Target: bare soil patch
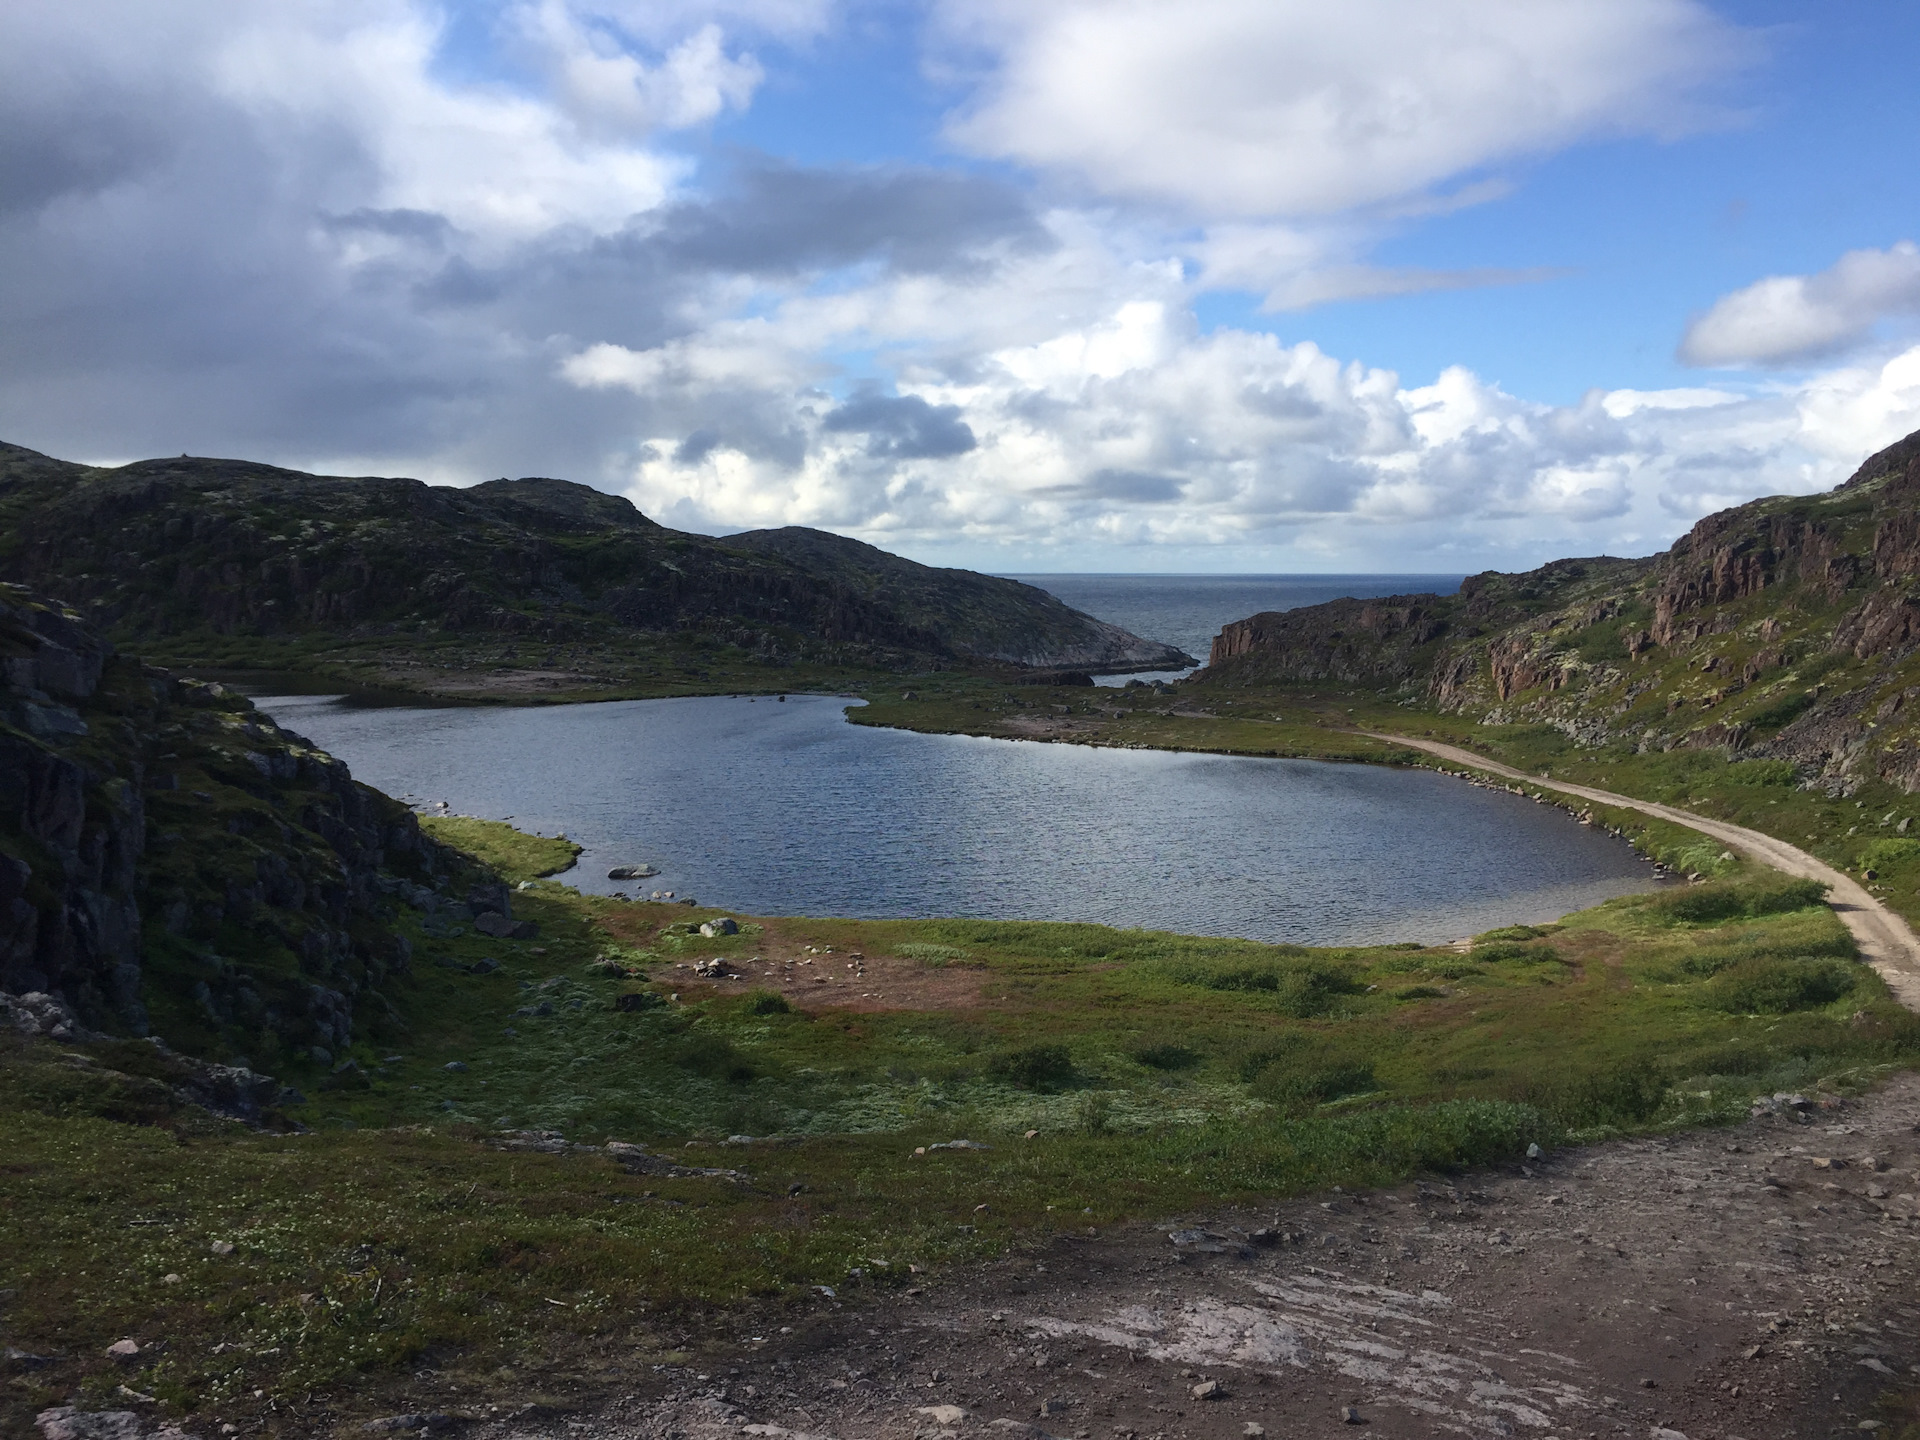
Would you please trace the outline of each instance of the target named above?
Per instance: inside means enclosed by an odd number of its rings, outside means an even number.
[[[932,964],[922,959],[828,946],[791,934],[777,922],[759,921],[765,927],[750,954],[732,952],[703,957],[694,949],[682,960],[649,964],[649,974],[657,983],[670,984],[686,1000],[765,989],[777,992],[800,1008],[872,1012],[901,1009],[943,1012],[981,1008],[988,1004],[986,968],[964,963]],[[637,944],[650,944],[658,929],[658,906],[634,907],[633,919],[617,914],[602,921],[611,933]],[[705,978],[696,971],[703,959],[720,961],[725,973]]]
[[[1185,1216],[1161,1226],[1078,1237],[941,1282],[850,1305],[824,1297],[812,1318],[743,1316],[736,1333],[670,1363],[633,1365],[627,1397],[599,1411],[490,1419],[470,1432],[490,1440],[764,1437],[1178,1436],[1643,1437],[1674,1429],[1695,1440],[1856,1434],[1881,1392],[1920,1373],[1920,1133],[1920,1077],[1904,1074],[1861,1103],[1763,1116],[1738,1127],[1569,1150],[1527,1165],[1427,1180],[1376,1194],[1315,1196],[1256,1211]]]

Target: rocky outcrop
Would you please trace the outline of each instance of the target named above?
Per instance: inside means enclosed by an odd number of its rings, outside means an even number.
[[[693,633],[774,666],[805,660],[884,666],[938,666],[973,660],[1044,667],[1175,668],[1191,658],[1079,613],[1032,586],[969,572],[925,567],[844,538],[798,528],[715,539],[660,527],[622,498],[558,479],[499,480],[461,490],[407,479],[322,477],[244,462],[180,457],[96,470],[0,443],[0,531],[15,538],[0,550],[0,576],[49,593],[99,619],[121,643],[189,654],[211,637],[251,636],[267,658],[298,656],[291,642],[318,634],[366,640],[458,634],[539,645]]]
[[[1905,698],[1920,693],[1920,431],[1866,461],[1850,480],[1827,495],[1765,499],[1705,517],[1667,551],[1644,560],[1567,559],[1522,574],[1470,576],[1453,596],[1406,596],[1383,602],[1344,601],[1237,622],[1222,630],[1201,688],[1334,682],[1375,687],[1492,723],[1550,724],[1583,745],[1627,744],[1640,749],[1691,747],[1791,760],[1812,785],[1849,794],[1869,777],[1920,791],[1920,709]]]
[[[1446,632],[1446,612],[1452,608],[1438,596],[1424,595],[1341,601],[1287,612],[1264,612],[1224,627],[1213,643],[1208,665],[1217,672],[1231,671],[1239,679],[1283,684],[1322,681],[1390,683],[1412,678],[1425,658],[1424,649]]]
[[[352,1040],[358,1010],[380,1005],[379,985],[409,968],[409,944],[393,925],[403,889],[436,895],[478,886],[487,908],[507,914],[505,888],[424,836],[407,807],[354,781],[346,767],[219,686],[185,680],[118,654],[63,606],[12,586],[0,588],[0,934],[0,991],[50,997],[86,1027],[136,1036],[154,1030],[190,1050],[266,1053],[336,1051]]]

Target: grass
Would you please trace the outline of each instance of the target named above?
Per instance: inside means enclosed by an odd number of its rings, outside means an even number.
[[[396,1007],[354,1049],[366,1078],[295,1069],[308,1135],[257,1135],[173,1102],[142,1043],[104,1046],[87,1065],[43,1042],[0,1049],[7,1343],[56,1359],[9,1392],[7,1422],[72,1393],[104,1406],[123,1382],[184,1416],[299,1428],[310,1407],[359,1415],[439,1387],[443,1409],[492,1397],[591,1394],[621,1366],[732,1344],[839,1294],[936,1281],[943,1271],[1055,1232],[1514,1158],[1528,1145],[1727,1119],[1773,1088],[1854,1088],[1920,1055],[1920,1020],[1893,1004],[1825,906],[1738,866],[1713,886],[1611,902],[1552,927],[1508,927],[1462,951],[1401,946],[1324,950],[1054,923],[744,919],[738,936],[699,938],[700,911],[585,897],[547,881],[516,894],[516,913],[541,921],[539,943],[416,934],[413,978],[387,986]],[[699,985],[684,966],[711,957],[828,955],[892,961],[952,988],[937,1007],[862,1012],[735,982]],[[685,1165],[745,1171],[744,1181],[627,1173],[604,1152],[520,1153],[494,1148],[504,1129],[560,1131],[571,1142],[638,1141]],[[559,852],[472,831],[521,868],[551,863]],[[159,1344],[124,1372],[100,1357],[122,1336]],[[960,1136],[991,1148],[912,1153]],[[1673,903],[1701,893],[1729,897],[1702,912]]]
[[[548,837],[527,834],[504,822],[457,816],[422,816],[420,827],[433,838],[472,856],[510,882],[524,882],[559,874],[571,869],[584,848],[564,835]]]

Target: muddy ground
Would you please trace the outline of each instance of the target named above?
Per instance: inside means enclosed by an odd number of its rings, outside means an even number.
[[[595,1413],[540,1412],[461,1427],[484,1440],[772,1437],[1154,1437],[1347,1436],[1648,1437],[1665,1428],[1697,1440],[1858,1434],[1881,1393],[1920,1374],[1920,1075],[1835,1110],[1786,1111],[1736,1127],[1566,1151],[1525,1166],[1407,1184],[1390,1192],[1318,1196],[1261,1210],[1187,1216],[1167,1225],[1057,1240],[1050,1248],[888,1300],[824,1308],[786,1333],[745,1328],[691,1366],[645,1366],[626,1397]]]

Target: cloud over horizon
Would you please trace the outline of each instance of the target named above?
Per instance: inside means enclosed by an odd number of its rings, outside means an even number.
[[[711,531],[810,523],[924,554],[1204,561],[1369,568],[1440,556],[1542,558],[1540,551],[1656,548],[1705,508],[1834,482],[1865,452],[1920,423],[1919,351],[1841,364],[1878,322],[1920,303],[1920,262],[1911,244],[1851,253],[1821,276],[1777,277],[1731,292],[1689,327],[1682,349],[1697,364],[1764,364],[1821,352],[1835,363],[1788,385],[1606,388],[1554,405],[1456,362],[1423,383],[1303,337],[1201,316],[1223,294],[1293,317],[1340,303],[1554,284],[1560,265],[1385,261],[1382,240],[1512,193],[1511,165],[1612,136],[1676,137],[1725,121],[1715,90],[1753,57],[1754,40],[1695,0],[1570,0],[1561,6],[1372,0],[1341,13],[1299,3],[933,3],[925,30],[953,102],[949,132],[986,163],[936,153],[825,163],[711,140],[848,21],[831,0],[517,0],[464,13],[401,0],[251,8],[220,0],[72,7],[22,0],[0,23],[0,435],[74,458],[112,460],[186,450],[465,484],[504,473],[562,474],[629,495],[660,520]]]

